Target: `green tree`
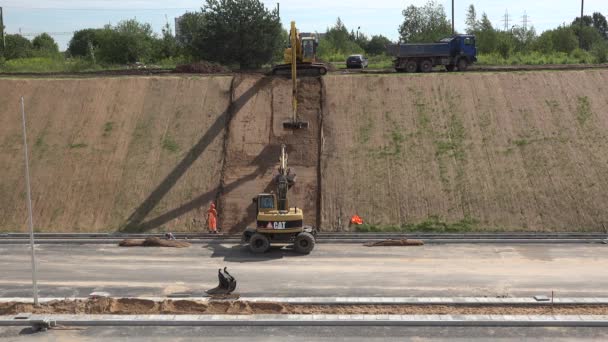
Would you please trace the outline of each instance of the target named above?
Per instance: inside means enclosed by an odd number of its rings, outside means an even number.
[[[11,59],[31,57],[33,53],[33,46],[31,42],[27,39],[20,35],[16,34],[12,35],[5,35],[6,49],[3,56],[7,59]]]
[[[491,22],[485,12],[482,15],[481,21],[476,24],[476,30],[472,32],[476,35],[477,41],[477,48],[480,53],[491,53],[496,51],[498,42],[497,35],[497,31],[493,27]]]
[[[592,16],[593,27],[597,30],[604,39],[608,39],[608,22],[605,16],[603,15],[599,12],[594,12]]]
[[[152,50],[154,42],[156,38],[150,25],[146,23],[140,23],[134,19],[120,22],[114,27],[108,25],[97,32],[97,36],[99,45],[96,54],[104,63],[117,63],[121,64],[137,62],[149,62],[152,58]]]
[[[58,45],[52,37],[46,33],[42,33],[34,38],[32,42],[33,48],[41,55],[47,56],[58,55],[59,51]]]
[[[94,29],[90,28],[81,30],[75,32],[69,43],[67,51],[70,56],[77,57],[86,57],[91,56],[93,50],[99,46],[100,29]]]
[[[320,40],[319,44],[318,53],[322,60],[331,60],[342,59],[346,55],[358,53],[361,53],[365,50],[356,42],[357,38],[354,31],[349,32],[345,25],[340,18],[337,18],[336,23],[333,27],[328,28],[324,37]],[[359,41],[364,42],[367,38],[363,35],[362,40],[360,37]]]
[[[578,40],[572,28],[568,26],[561,26],[553,30],[551,30],[551,34],[553,50],[560,52],[570,53],[576,49],[578,45]]]
[[[386,45],[391,44],[391,41],[386,37],[382,35],[374,35],[370,40],[365,49],[365,52],[369,55],[378,55],[385,54],[386,52]]]
[[[180,26],[186,36],[184,40],[188,45],[188,49],[195,57],[224,64],[237,64],[242,68],[255,68],[272,61],[276,54],[277,49],[281,49],[282,29],[277,9],[268,10],[260,0],[207,0],[200,14],[192,14],[187,17],[184,24]]]
[[[168,22],[162,29],[162,35],[160,39],[155,39],[153,43],[153,56],[155,60],[159,60],[171,57],[174,57],[178,55],[178,46],[177,41],[175,37],[172,33],[172,28]]]
[[[400,25],[399,30],[400,38],[402,42],[410,43],[423,42],[431,42],[436,41],[446,36],[451,35],[451,25],[447,18],[443,5],[437,3],[433,0],[429,0],[424,6],[418,7],[411,5],[405,9],[402,13],[404,17],[404,22]]]
[[[476,10],[473,4],[471,4],[468,9],[465,22],[466,26],[466,33],[469,34],[473,34],[477,31],[480,24],[477,20],[477,17]]]

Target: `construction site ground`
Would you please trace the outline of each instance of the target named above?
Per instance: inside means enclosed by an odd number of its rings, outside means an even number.
[[[86,297],[96,291],[107,292],[114,297],[165,297],[175,295],[204,296],[204,291],[218,285],[217,269],[226,267],[238,280],[237,292],[243,297],[503,297],[531,297],[537,295],[551,296],[552,290],[556,298],[575,297],[608,297],[605,286],[608,282],[608,274],[605,270],[608,250],[604,244],[460,244],[370,248],[356,245],[319,244],[311,255],[304,256],[287,249],[274,249],[264,255],[253,255],[244,247],[237,245],[194,245],[188,248],[123,248],[116,245],[37,245],[40,296],[61,298]],[[27,245],[0,245],[0,297],[30,297],[31,293],[30,253]]]
[[[41,304],[37,307],[33,304],[16,302],[0,303],[0,316],[6,316],[17,315],[21,313],[44,314],[112,314],[126,315],[191,314],[219,315],[223,314],[234,315],[248,315],[271,314],[298,315],[324,314],[337,315],[375,315],[379,314],[392,315],[608,315],[608,305],[511,305],[474,306],[470,305],[308,305],[265,302],[229,301],[217,301],[203,302],[184,299],[156,301],[131,298],[100,298],[87,300],[59,300]]]
[[[305,222],[326,231],[349,231],[348,220],[354,213],[375,225],[414,225],[431,220],[456,224],[464,230],[499,231],[604,231],[608,210],[608,150],[606,106],[608,97],[602,86],[608,79],[606,68],[583,70],[401,74],[331,74],[322,78],[307,78],[299,81],[300,116],[311,124],[307,131],[284,131],[281,124],[291,116],[289,79],[254,74],[51,78],[2,78],[0,82],[0,194],[0,231],[24,231],[27,225],[19,98],[24,95],[28,120],[34,217],[36,231],[63,232],[123,231],[128,232],[180,231],[195,232],[204,230],[204,213],[210,201],[218,201],[221,228],[235,234],[254,221],[253,195],[271,189],[280,144],[287,143],[291,166],[299,176],[291,195],[291,204],[305,209]]]

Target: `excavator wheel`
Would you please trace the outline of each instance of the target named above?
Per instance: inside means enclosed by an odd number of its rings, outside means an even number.
[[[270,242],[267,236],[263,235],[264,234],[255,233],[250,239],[249,243],[249,247],[252,253],[264,253],[268,251],[270,247]]]
[[[315,243],[315,239],[313,235],[309,233],[305,232],[298,234],[294,242],[294,248],[296,252],[303,254],[308,254],[314,249]]]

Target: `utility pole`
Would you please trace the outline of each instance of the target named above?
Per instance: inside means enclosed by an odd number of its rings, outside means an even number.
[[[452,35],[456,34],[455,33],[455,28],[454,19],[455,17],[454,12],[455,14],[454,9],[454,0],[452,0]]]
[[[21,106],[23,129],[24,148],[25,158],[25,171],[28,212],[28,221],[30,237],[31,260],[32,266],[32,274],[33,296],[35,306],[39,306],[38,298],[37,275],[37,271],[34,240],[33,223],[30,180],[29,171],[29,164],[26,129],[26,120],[24,106],[24,99],[22,95],[21,100]]]
[[[525,33],[527,30],[529,20],[529,16],[528,16],[526,11],[524,11],[524,15],[522,17],[522,26]]]
[[[277,2],[277,15],[280,19],[280,4],[281,3]]]
[[[0,7],[0,33],[2,46],[2,50],[3,52],[6,48],[5,40],[4,27],[3,13],[3,9],[4,8]]]
[[[579,41],[579,46],[582,50],[583,46],[582,37],[583,36],[582,32],[583,28],[583,23],[584,5],[584,0],[581,0],[581,9],[580,22]]]

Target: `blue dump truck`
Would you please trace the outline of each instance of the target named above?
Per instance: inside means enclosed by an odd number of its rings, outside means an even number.
[[[453,71],[456,69],[463,71],[467,70],[468,66],[477,61],[477,50],[475,46],[475,36],[471,35],[453,35],[455,36],[445,38],[436,43],[410,44],[394,44],[386,46],[388,53],[394,57],[394,67],[399,72],[430,72],[433,67],[440,65],[445,66],[447,71]]]

